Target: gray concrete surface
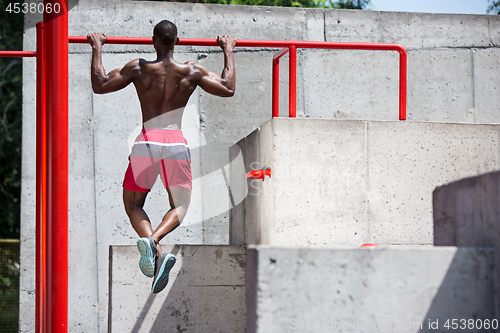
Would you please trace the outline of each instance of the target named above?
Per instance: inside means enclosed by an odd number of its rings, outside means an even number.
[[[207,5],[148,1],[88,0],[72,0],[69,21],[69,34],[84,35],[92,31],[106,32],[111,36],[151,36],[153,26],[162,19],[170,19],[179,26],[179,37],[212,38],[219,34],[232,34],[243,39],[288,39],[326,41],[398,42],[409,51],[408,118],[415,121],[441,121],[479,123],[498,123],[498,57],[500,41],[500,18],[496,16],[368,12],[337,10]],[[115,244],[134,244],[135,236],[123,210],[120,196],[122,179],[130,142],[140,121],[134,89],[130,86],[124,91],[105,96],[94,96],[89,88],[90,49],[88,45],[70,45],[70,263],[70,293],[74,306],[70,307],[69,330],[85,332],[104,332],[107,328],[108,276],[108,246]],[[275,50],[255,49],[236,49],[237,84],[236,95],[230,99],[213,98],[200,91],[195,92],[184,117],[184,132],[191,146],[195,176],[192,204],[183,226],[165,240],[169,243],[225,244],[229,242],[229,207],[237,204],[245,192],[243,183],[238,193],[228,186],[227,148],[271,119],[271,58]],[[397,119],[397,65],[395,52],[299,51],[298,58],[298,117],[385,120]],[[23,59],[23,130],[21,260],[21,332],[32,332],[34,321],[34,301],[35,93],[35,59]],[[103,58],[106,70],[110,70],[138,57],[154,59],[151,46],[105,45]],[[196,60],[212,71],[221,72],[222,56],[216,47],[179,47],[176,54],[177,61]],[[146,205],[152,219],[157,222],[166,209],[167,198],[161,187],[155,187]],[[24,50],[35,50],[35,23],[43,18],[38,14],[25,15]],[[287,56],[284,56],[281,73],[281,114],[287,114]]]
[[[492,172],[451,182],[435,189],[433,193],[434,237],[434,245],[439,246],[484,247],[495,247],[496,287],[496,295],[500,294],[500,206],[500,171]],[[500,300],[496,299],[497,318],[500,313]]]
[[[300,248],[261,246],[249,246],[247,254],[247,332],[352,332],[361,333],[384,332],[412,333],[423,332],[450,332],[444,327],[446,320],[455,318],[494,319],[493,266],[493,248],[480,249],[448,247],[383,249],[339,248]],[[483,329],[470,332],[495,332]]]
[[[110,246],[110,292],[108,332],[124,333],[129,332],[245,332],[245,282],[246,252],[245,247],[196,245],[162,245],[164,250],[177,256],[177,261],[169,276],[169,283],[163,291],[157,294],[151,293],[152,279],[144,276],[138,268],[139,256],[136,246]]]
[[[433,243],[432,191],[437,186],[451,180],[498,169],[500,165],[499,125],[452,124],[441,123],[275,118],[236,144],[242,151],[246,170],[271,168],[273,177],[262,180],[249,180],[249,193],[244,202],[234,208],[231,214],[230,240],[235,244],[261,244],[297,246],[318,245],[360,245],[364,243],[417,245]],[[238,173],[230,176],[231,182],[238,178]]]

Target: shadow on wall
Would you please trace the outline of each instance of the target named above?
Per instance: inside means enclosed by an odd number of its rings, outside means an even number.
[[[131,332],[134,333],[139,333],[142,325],[148,314],[155,299],[157,295],[158,294],[150,293],[148,298],[133,328]],[[173,247],[171,254],[172,254],[177,257],[179,251],[179,247]]]
[[[500,170],[498,170],[477,176],[461,179],[444,185],[435,189],[433,193],[434,246],[480,247],[495,248],[494,263],[495,273],[493,286],[491,290],[492,294],[500,295],[500,226],[499,222],[500,218]],[[491,318],[499,318],[500,312],[500,297],[496,296],[493,308],[496,311]]]
[[[430,332],[436,333],[453,331],[468,332],[498,332],[493,327],[500,328],[500,322],[493,322],[495,318],[494,267],[494,248],[484,248],[482,249],[470,249],[470,251],[457,251],[435,296],[422,322],[422,328],[419,333]]]

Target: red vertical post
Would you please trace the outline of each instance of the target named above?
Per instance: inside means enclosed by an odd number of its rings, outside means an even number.
[[[272,83],[272,118],[277,117],[279,117],[279,59],[280,58],[276,59],[273,58]]]
[[[45,61],[43,31],[43,22],[38,22],[36,26],[37,32],[36,67],[36,152],[36,290],[35,329],[35,333],[44,333],[45,293],[46,241],[46,173],[46,120],[45,97]]]
[[[44,39],[46,54],[46,85],[50,84],[51,89],[47,89],[46,100],[47,124],[47,249],[46,304],[45,324],[47,332],[54,333],[67,332],[68,328],[68,50],[68,0],[45,0],[44,25]],[[51,13],[47,10],[50,5],[52,9]]]
[[[399,120],[406,120],[407,97],[407,54],[405,49],[401,48],[400,55],[400,77],[399,100],[400,104],[399,109]]]
[[[279,117],[279,59],[289,51],[289,47],[285,47],[278,52],[273,56],[273,61],[272,84],[272,117]]]
[[[289,48],[289,118],[296,118],[296,67],[296,46],[292,44]]]

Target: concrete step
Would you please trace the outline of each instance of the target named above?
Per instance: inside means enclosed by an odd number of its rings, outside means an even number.
[[[183,245],[163,245],[164,250],[177,255],[177,262],[170,275],[170,281],[165,290],[158,294],[150,293],[151,279],[144,276],[137,267],[139,256],[135,246],[110,246],[109,332],[293,332],[297,331],[332,332],[447,332],[445,325],[448,319],[495,320],[494,265],[494,250],[489,248],[423,247],[398,247],[373,249],[340,247],[334,248],[319,247],[297,248],[260,245],[249,246],[246,255],[244,247],[231,246]],[[484,329],[480,332],[494,332]]]
[[[354,248],[289,248],[260,245],[247,247],[247,333],[282,332],[353,332],[360,333],[383,332],[413,333],[422,332],[448,332],[452,330],[445,327],[448,320],[457,319],[490,321],[495,319],[494,293],[493,248],[426,247],[374,249]],[[494,332],[494,329],[470,329],[466,332]]]
[[[110,247],[108,332],[218,332],[245,332],[245,278],[246,256],[245,248],[238,246],[182,245],[162,245],[163,250],[176,255],[177,261],[170,274],[169,283],[163,291],[157,294],[151,293],[152,280],[141,273],[138,266],[139,254],[135,246],[125,246],[115,245]]]
[[[240,141],[230,151],[230,161],[242,152],[246,171],[271,168],[271,178],[249,181],[248,194],[243,202],[230,211],[230,245],[259,244],[300,246],[319,245],[360,245],[364,243],[390,244],[433,245],[432,191],[438,186],[452,180],[494,170],[500,167],[500,126],[493,125],[320,119],[290,118],[274,118]],[[235,189],[244,189],[247,180],[239,168],[230,168],[230,186],[233,193],[240,193]]]

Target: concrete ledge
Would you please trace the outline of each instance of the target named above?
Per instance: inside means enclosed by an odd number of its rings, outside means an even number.
[[[110,247],[109,310],[108,332],[245,332],[245,278],[246,256],[244,247],[228,246],[162,245],[163,249],[177,256],[177,262],[170,274],[169,283],[165,290],[157,294],[150,293],[152,279],[145,277],[138,268],[139,255],[135,246],[124,246],[116,245]]]
[[[247,286],[247,332],[293,332],[297,331],[318,332],[413,332],[447,332],[443,326],[448,318],[494,319],[493,266],[493,250],[449,247],[433,248],[368,249],[328,248],[280,248],[260,245],[248,247]],[[437,321],[440,329],[429,329],[429,324]]]
[[[250,180],[248,195],[244,202],[231,210],[230,237],[233,244],[262,244],[292,246],[325,245],[360,245],[364,243],[416,245],[421,244],[432,245],[433,239],[432,193],[436,186],[451,180],[494,170],[500,167],[499,125],[491,125],[343,120],[274,118],[237,143],[242,152],[246,170],[272,168],[272,177],[265,180]],[[236,178],[245,176],[233,173],[229,178],[233,185]],[[229,154],[239,154],[239,149],[232,149]]]

